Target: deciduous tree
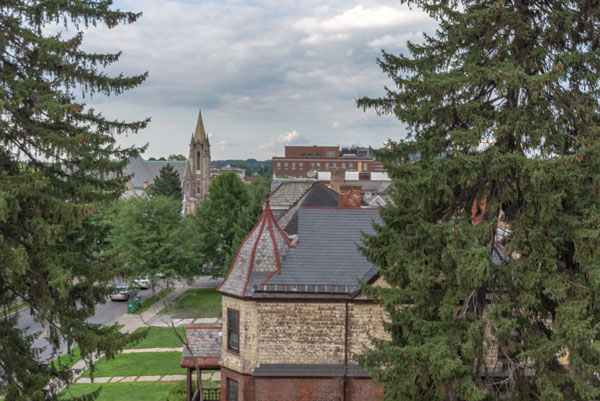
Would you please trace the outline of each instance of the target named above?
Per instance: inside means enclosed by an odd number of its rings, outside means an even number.
[[[357,105],[395,116],[408,128],[408,139],[391,143],[380,156],[394,183],[393,202],[380,212],[384,223],[367,242],[366,256],[381,267],[380,274],[392,287],[368,290],[385,309],[390,319],[384,323],[390,336],[358,359],[385,388],[385,400],[478,400],[499,398],[529,400],[591,400],[599,397],[600,350],[597,346],[600,326],[600,178],[599,85],[600,63],[600,4],[595,1],[549,1],[527,0],[485,1],[412,1],[440,23],[437,31],[419,44],[408,43],[408,56],[384,52],[378,63],[394,84],[382,98],[362,98]],[[499,235],[499,220],[509,228],[508,235]],[[568,355],[568,368],[560,364],[559,355]]]

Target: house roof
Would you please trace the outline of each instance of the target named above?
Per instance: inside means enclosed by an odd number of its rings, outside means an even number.
[[[282,181],[277,185],[272,184],[272,191],[270,194],[270,205],[273,210],[289,209],[296,202],[314,185],[315,181],[313,180],[291,180],[289,181]]]
[[[219,360],[221,355],[222,333],[221,327],[189,326],[186,329],[186,335],[188,343],[192,351],[193,355],[189,352],[188,348],[184,346],[182,352],[181,367],[188,368],[195,368],[194,357],[200,368],[209,369],[219,369]]]
[[[262,213],[257,223],[244,240],[238,249],[228,273],[225,279],[218,289],[222,293],[241,297],[252,296],[255,288],[276,272],[279,272],[288,252],[290,245],[289,239],[276,222],[270,208],[270,203],[268,198]]]
[[[260,377],[340,377],[344,376],[353,377],[369,377],[369,374],[358,365],[354,364],[349,364],[345,366],[342,364],[262,364],[253,371],[252,375]]]
[[[339,194],[326,186],[320,182],[315,182],[305,194],[281,216],[277,219],[279,224],[288,235],[294,235],[298,233],[298,212],[301,207],[339,207]]]
[[[132,175],[131,179],[132,187],[135,188],[143,188],[146,180],[150,186],[154,184],[154,180],[159,174],[160,169],[168,164],[170,164],[179,174],[180,179],[183,179],[184,174],[187,161],[169,160],[171,161],[152,161],[144,160],[140,157],[130,157],[127,165],[124,170],[124,175]]]
[[[301,208],[298,214],[298,244],[288,252],[280,271],[255,289],[255,297],[271,297],[267,293],[289,292],[307,293],[351,293],[358,288],[360,280],[377,269],[373,264],[367,261],[358,248],[364,234],[370,235],[374,234],[373,222],[382,223],[377,209],[346,209],[324,208],[319,209]]]

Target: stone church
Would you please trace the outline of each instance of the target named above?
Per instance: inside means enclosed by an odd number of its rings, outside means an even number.
[[[191,139],[189,154],[182,181],[182,186],[184,197],[184,212],[186,216],[194,213],[200,200],[204,199],[207,195],[210,182],[211,163],[210,154],[210,145],[209,140],[204,128],[201,112],[200,110],[195,131]]]

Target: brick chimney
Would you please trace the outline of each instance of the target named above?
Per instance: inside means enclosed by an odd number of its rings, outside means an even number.
[[[330,172],[330,188],[335,191],[339,193],[341,188],[345,183],[345,169],[341,168],[332,168]]]
[[[362,201],[361,186],[351,186],[341,186],[339,193],[340,194],[339,201],[339,207],[344,209],[355,208],[360,208]]]

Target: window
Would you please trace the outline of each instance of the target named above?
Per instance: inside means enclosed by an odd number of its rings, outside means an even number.
[[[325,164],[325,169],[329,169],[329,164],[327,161]]]
[[[363,171],[368,171],[368,165],[367,163],[363,163]]]
[[[317,158],[321,158],[323,156],[319,153],[317,153],[316,156]]]
[[[315,169],[313,168],[315,168],[315,163],[313,162],[311,162],[311,168]]]
[[[312,153],[308,154],[309,159],[310,158],[314,157],[313,156]]]
[[[294,162],[292,162],[291,168],[294,169],[296,169],[296,163]]]
[[[346,164],[345,163],[341,163],[341,167],[344,168],[346,167]]]
[[[299,169],[302,169],[303,167],[303,162],[299,162]]]
[[[327,156],[328,158],[332,158],[335,157],[335,152],[332,150],[328,150],[327,152]]]
[[[349,163],[349,169],[353,169],[353,163]]]
[[[333,163],[332,164],[333,169],[334,168],[338,167],[337,166],[335,162]]]
[[[288,169],[288,163],[286,162],[284,162],[284,168],[287,169]]]
[[[227,378],[227,401],[238,401],[238,383],[237,381],[230,378]]]
[[[318,161],[316,165],[318,166],[316,167],[320,169],[321,167],[321,163],[319,162]]]
[[[301,154],[301,158],[305,158],[306,156],[306,154]]]
[[[277,168],[281,168],[281,162],[277,162]]]
[[[239,352],[239,312],[235,310],[228,309],[227,317],[228,349],[234,351]]]

